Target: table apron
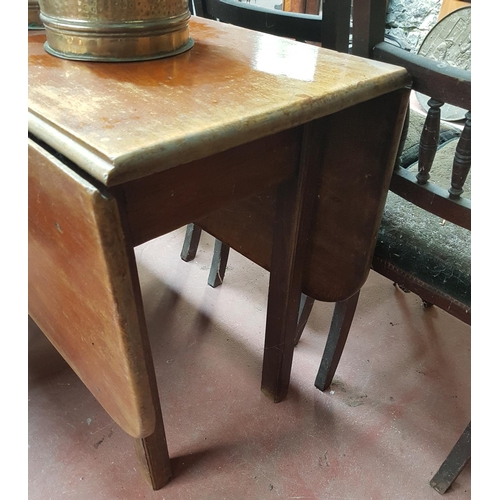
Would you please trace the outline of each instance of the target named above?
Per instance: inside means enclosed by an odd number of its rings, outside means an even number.
[[[129,226],[132,243],[136,246],[169,232],[223,207],[232,201],[243,199],[277,185],[297,173],[301,143],[301,127],[296,127],[251,142],[214,155],[166,170],[162,172],[129,182],[111,189],[122,200]]]

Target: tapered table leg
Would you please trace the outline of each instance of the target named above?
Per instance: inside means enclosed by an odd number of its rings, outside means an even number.
[[[139,323],[140,335],[147,376],[151,393],[155,419],[155,427],[153,433],[146,437],[133,439],[136,456],[139,464],[141,474],[154,490],[162,489],[172,477],[172,473],[166,438],[162,413],[153,359],[145,317],[141,291],[134,250],[131,241],[129,228],[122,199],[120,210],[123,230],[126,237],[126,250],[132,285],[132,290]],[[201,229],[193,224],[190,224],[192,231],[201,233]],[[194,254],[198,245],[196,240]],[[197,239],[199,240],[199,233]]]
[[[324,147],[324,131],[323,120],[317,120],[304,126],[302,140],[302,146],[297,176],[278,186],[273,231],[273,241],[264,352],[261,390],[277,403],[285,398],[288,390],[296,332],[304,263],[317,195]]]
[[[153,434],[145,438],[134,438],[134,444],[136,455],[139,463],[141,474],[155,491],[165,486],[172,476],[165,433],[161,409],[157,391],[156,396],[152,397],[155,401],[155,406],[156,426]]]
[[[136,294],[136,302],[143,333],[143,343],[149,381],[151,390],[155,416],[155,428],[152,434],[144,438],[133,438],[136,455],[139,463],[141,474],[155,491],[165,486],[172,476],[171,468],[158,390],[151,350],[145,324],[142,300],[140,296]],[[137,290],[138,283],[138,278],[134,276],[134,280],[137,284],[134,288]]]

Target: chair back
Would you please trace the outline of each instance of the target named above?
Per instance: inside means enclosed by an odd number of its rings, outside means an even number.
[[[430,97],[426,117],[422,121],[417,162],[409,168],[396,162],[372,264],[374,270],[420,296],[426,304],[434,304],[470,325],[470,241],[471,217],[470,182],[466,184],[471,169],[471,71],[453,67],[448,64],[412,53],[384,40],[384,34],[387,4],[386,0],[353,0],[353,54],[405,67],[412,76],[412,90]],[[458,140],[451,141],[441,148],[441,129],[447,125],[441,119],[441,107],[446,103],[467,110]],[[409,116],[415,117],[415,111],[408,112],[399,151],[404,153]]]
[[[321,11],[319,15],[305,14],[272,10],[254,5],[243,3],[236,0],[190,0],[190,8],[192,13],[199,16],[217,20],[257,31],[298,40],[297,41],[319,43],[323,47],[343,52],[348,52],[350,23],[351,0],[324,0]]]
[[[429,108],[420,140],[418,171],[416,175],[396,166],[390,189],[400,196],[445,220],[470,230],[471,226],[471,200],[462,196],[464,184],[469,174],[471,163],[471,72],[450,66],[407,51],[384,41],[384,33],[386,9],[386,0],[354,0],[353,9],[353,54],[405,67],[412,77],[412,89],[430,97],[428,104]],[[445,103],[468,110],[465,122],[450,171],[448,189],[444,189],[432,182],[432,166],[439,144],[441,117],[440,109]]]
[[[429,60],[417,55],[406,53],[401,54],[400,50],[384,42],[375,47],[373,57],[375,59],[406,67],[412,76],[413,83],[412,87],[415,91],[431,96],[427,104],[429,108],[420,140],[418,171],[416,175],[411,174],[404,168],[395,168],[391,186],[392,191],[424,209],[450,222],[469,230],[471,229],[471,200],[463,196],[463,188],[469,174],[471,166],[471,78],[470,71],[449,67],[445,69],[441,68],[438,62]],[[445,103],[467,109],[465,122],[455,152],[449,175],[449,186],[446,190],[432,181],[432,166],[438,148],[441,122],[441,108]]]

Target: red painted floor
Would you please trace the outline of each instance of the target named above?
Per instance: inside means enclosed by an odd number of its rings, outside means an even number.
[[[333,385],[323,393],[313,386],[334,304],[316,303],[294,357],[290,394],[284,402],[275,405],[260,392],[260,376],[269,274],[232,251],[224,284],[214,290],[206,285],[214,240],[204,233],[196,259],[186,264],[179,257],[184,235],[183,228],[135,249],[159,386],[167,437],[175,474],[173,481],[160,491],[152,492],[138,473],[131,439],[112,421],[31,321],[29,327],[29,500],[94,500],[135,499],[224,500],[313,499],[318,500],[421,500],[442,498],[428,483],[470,419],[470,328],[437,308],[423,309],[417,296],[403,293],[382,276],[372,274],[363,288],[353,326]],[[454,500],[471,498],[471,478],[469,465],[443,498]]]

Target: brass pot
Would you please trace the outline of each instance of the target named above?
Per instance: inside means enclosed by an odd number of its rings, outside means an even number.
[[[184,52],[193,46],[193,42],[189,35],[189,21],[190,15],[187,0],[39,0],[40,8],[40,18],[46,30],[47,41],[45,45],[46,51],[58,57],[69,59],[97,61],[131,61],[155,59],[170,56]]]

